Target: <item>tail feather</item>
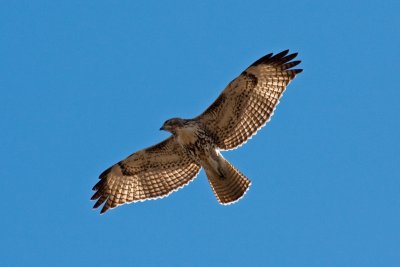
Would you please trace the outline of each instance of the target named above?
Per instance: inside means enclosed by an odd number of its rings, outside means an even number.
[[[205,171],[211,186],[220,204],[227,205],[236,202],[241,199],[249,188],[251,184],[250,180],[241,173],[227,161],[221,157],[221,164],[219,172],[209,169]]]

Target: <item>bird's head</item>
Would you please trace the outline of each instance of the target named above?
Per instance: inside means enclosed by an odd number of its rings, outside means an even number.
[[[185,122],[185,120],[180,118],[173,118],[164,122],[164,123],[160,129],[161,130],[170,131],[168,132],[174,133],[176,132],[176,128],[177,129],[184,126]]]

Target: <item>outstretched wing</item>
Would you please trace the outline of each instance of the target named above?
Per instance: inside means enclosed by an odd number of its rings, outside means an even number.
[[[172,136],[157,145],[144,149],[133,154],[109,168],[100,175],[100,180],[92,189],[97,192],[90,198],[94,200],[98,199],[93,208],[98,208],[101,204],[105,203],[101,211],[102,214],[109,209],[127,203],[157,198],[164,197],[186,185],[197,175],[200,170],[200,166],[195,163],[185,154],[180,146]]]
[[[203,113],[195,119],[202,122],[208,129],[215,139],[218,147],[225,150],[233,149],[243,144],[261,128],[271,117],[286,87],[289,83],[303,69],[290,69],[298,64],[302,61],[292,61],[297,55],[297,53],[288,55],[288,50],[275,55],[269,54],[256,61],[229,84],[209,108]]]

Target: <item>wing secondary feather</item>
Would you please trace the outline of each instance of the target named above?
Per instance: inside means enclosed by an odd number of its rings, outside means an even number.
[[[292,61],[297,55],[297,53],[289,54],[287,50],[275,55],[269,54],[261,58],[252,64],[226,87],[220,95],[208,109],[195,119],[203,123],[214,137],[216,137],[217,145],[220,149],[226,150],[233,149],[243,144],[255,134],[262,127],[269,121],[284,91],[289,83],[303,69],[291,69],[298,65],[301,61]]]
[[[101,174],[99,178],[100,180],[93,188],[95,192],[91,199],[97,201],[94,206],[96,209],[104,203],[100,213],[106,212],[109,208],[114,208],[122,204],[164,197],[186,185],[193,180],[200,170],[200,166],[193,162],[183,151],[180,145],[176,143],[175,138],[171,137],[162,142],[146,149],[136,152],[125,159],[112,166]]]

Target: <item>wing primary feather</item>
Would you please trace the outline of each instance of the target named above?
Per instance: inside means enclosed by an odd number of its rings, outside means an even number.
[[[288,54],[289,50],[284,50],[286,51],[283,51],[275,55],[268,60],[269,61],[265,63],[267,63],[278,62]]]
[[[102,208],[100,212],[100,214],[103,214],[110,208],[107,201],[106,203]]]
[[[101,192],[97,191],[96,194],[95,192],[91,198],[91,200],[96,200],[97,199],[102,195]]]
[[[268,61],[273,54],[274,53],[269,53],[271,54],[268,54],[262,57],[256,61],[252,64],[249,66],[257,66],[257,65],[265,63],[267,61]]]
[[[279,63],[283,64],[288,62],[295,58],[298,54],[299,53],[295,53],[288,55],[282,58],[279,62]]]
[[[102,178],[100,181],[96,183],[94,187],[91,189],[94,191],[98,190],[101,186],[101,184],[102,184],[104,180]]]
[[[105,177],[110,173],[113,166],[110,167],[104,171],[99,175],[99,179],[103,179]]]
[[[94,209],[96,209],[97,208],[107,200],[107,196],[102,195],[97,201],[94,205],[93,208]]]
[[[297,74],[302,72],[302,69],[291,69],[301,63],[301,60],[295,60],[299,53],[289,53],[289,50],[285,50],[276,54],[269,54],[256,61],[235,79],[231,81],[213,104],[199,116],[195,118],[205,124],[210,132],[215,136],[216,143],[219,149],[224,150],[229,150],[240,146],[253,136],[258,130],[268,122],[274,111],[286,87]],[[217,101],[223,97],[223,101]],[[250,114],[244,117],[243,114]],[[246,121],[244,124],[242,120]]]
[[[181,188],[195,178],[201,167],[185,154],[180,145],[175,140],[173,136],[151,147],[136,152],[104,171],[100,176],[100,181],[93,187],[94,193],[91,199],[97,201],[92,208],[97,208],[104,204],[100,212],[101,214],[122,204],[143,201],[147,199],[155,199],[167,196],[171,193]],[[173,180],[173,184],[163,183],[166,178]]]
[[[296,60],[296,61],[289,62],[285,64],[284,65],[284,70],[286,70],[298,65],[299,64],[302,62],[300,60]]]
[[[296,74],[298,74],[304,71],[302,70],[304,69],[292,69],[294,70],[290,70],[292,71]]]

